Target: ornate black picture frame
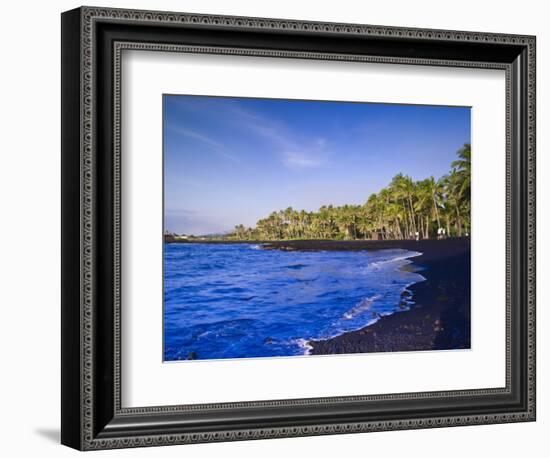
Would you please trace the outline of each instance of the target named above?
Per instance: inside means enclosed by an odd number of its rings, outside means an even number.
[[[420,428],[528,421],[535,419],[535,37],[527,36],[283,20],[81,7],[62,14],[62,444],[84,450]],[[132,408],[121,407],[120,298],[120,56],[123,49],[240,55],[475,68],[494,68],[506,71],[506,153],[507,157],[506,272],[506,384],[505,388],[309,399]]]

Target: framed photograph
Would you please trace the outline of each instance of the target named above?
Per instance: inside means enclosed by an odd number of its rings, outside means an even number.
[[[527,36],[83,7],[62,14],[62,444],[83,450],[528,421],[535,421],[535,37]]]

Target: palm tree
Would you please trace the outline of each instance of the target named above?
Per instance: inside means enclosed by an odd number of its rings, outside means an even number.
[[[393,177],[390,187],[394,192],[396,197],[403,200],[403,208],[407,207],[409,222],[408,226],[410,226],[410,232],[416,232],[417,228],[416,221],[416,217],[413,202],[413,197],[415,193],[415,184],[411,178],[400,173]]]
[[[451,163],[451,167],[456,170],[461,179],[460,192],[461,198],[467,195],[469,200],[471,184],[471,144],[465,144],[457,153],[459,158]]]
[[[363,239],[367,239],[369,234],[372,239],[372,231],[373,229],[371,221],[368,218],[364,217],[359,220],[357,228],[363,235]]]
[[[421,215],[421,236],[424,240],[430,238],[430,223],[433,219],[434,214],[433,209],[433,201],[431,185],[429,178],[421,181],[417,182],[417,194],[416,211]]]
[[[440,194],[442,191],[442,186],[440,182],[435,180],[432,175],[427,181],[428,188],[432,198],[434,211],[436,217],[438,228],[441,228],[438,206],[439,206]]]
[[[456,232],[459,237],[462,236],[463,228],[462,214],[461,209],[463,198],[461,197],[464,181],[460,173],[453,168],[450,173],[443,178],[445,185],[446,193],[446,204],[451,208],[454,215]],[[468,210],[467,214],[469,214]]]
[[[235,226],[235,233],[238,239],[242,239],[241,240],[245,238],[246,230],[245,226],[241,224]]]
[[[411,177],[401,174],[395,175],[389,185],[378,192],[371,194],[363,205],[345,205],[337,207],[325,205],[315,212],[298,211],[289,206],[283,210],[272,212],[269,216],[258,221],[255,228],[246,228],[242,225],[237,225],[234,231],[227,237],[244,240],[270,240],[300,238],[327,239],[341,239],[374,238],[375,233],[385,239],[399,239],[408,238],[418,231],[422,238],[429,238],[435,224],[441,229],[443,220],[449,237],[454,224],[454,234],[460,236],[470,228],[471,147],[466,143],[457,153],[458,159],[453,161],[451,171],[437,181],[433,176],[420,181],[413,181]]]

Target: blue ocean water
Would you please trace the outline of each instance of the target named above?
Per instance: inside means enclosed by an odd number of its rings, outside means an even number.
[[[345,332],[359,329],[376,321],[380,316],[407,310],[412,302],[407,287],[425,279],[418,273],[402,268],[420,253],[399,249],[368,251],[291,252],[276,250],[265,250],[256,245],[246,244],[165,244],[164,265],[164,360],[242,358],[301,355],[307,354],[307,340],[330,338]]]

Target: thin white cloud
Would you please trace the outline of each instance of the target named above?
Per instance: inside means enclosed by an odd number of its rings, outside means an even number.
[[[183,127],[179,126],[169,125],[168,128],[172,131],[179,134],[193,139],[198,140],[211,146],[222,148],[223,145],[210,137],[195,130],[193,130]]]
[[[316,141],[318,147],[323,148],[325,147],[327,142],[325,138],[318,138]]]
[[[296,133],[292,131],[291,127],[277,119],[270,118],[263,113],[259,113],[241,106],[236,98],[223,105],[217,105],[215,109],[205,110],[203,105],[187,105],[182,103],[180,107],[190,111],[201,110],[201,115],[216,118],[223,116],[237,129],[242,129],[250,134],[255,135],[272,145],[273,151],[277,154],[282,165],[290,169],[296,169],[320,167],[328,163],[327,140],[321,137],[302,139],[298,139]],[[179,133],[216,147],[223,151],[223,145],[200,132],[174,126]]]
[[[327,154],[325,150],[327,143],[326,138],[315,138],[306,142],[302,141],[297,141],[292,131],[285,125],[280,122],[247,110],[239,106],[236,106],[231,109],[234,113],[234,120],[240,118],[240,123],[248,130],[253,132],[267,140],[273,143],[276,151],[279,151],[281,161],[284,166],[290,169],[313,168],[319,167],[323,165],[327,162]]]
[[[194,130],[179,126],[169,125],[168,129],[176,133],[191,139],[197,140],[209,146],[214,148],[219,155],[234,162],[240,163],[239,158],[227,152],[223,144],[222,144],[209,136],[195,130]]]
[[[297,152],[288,151],[284,153],[283,164],[286,167],[291,169],[314,168],[320,167],[325,164],[326,160],[318,155],[314,156],[309,153],[306,154]]]

